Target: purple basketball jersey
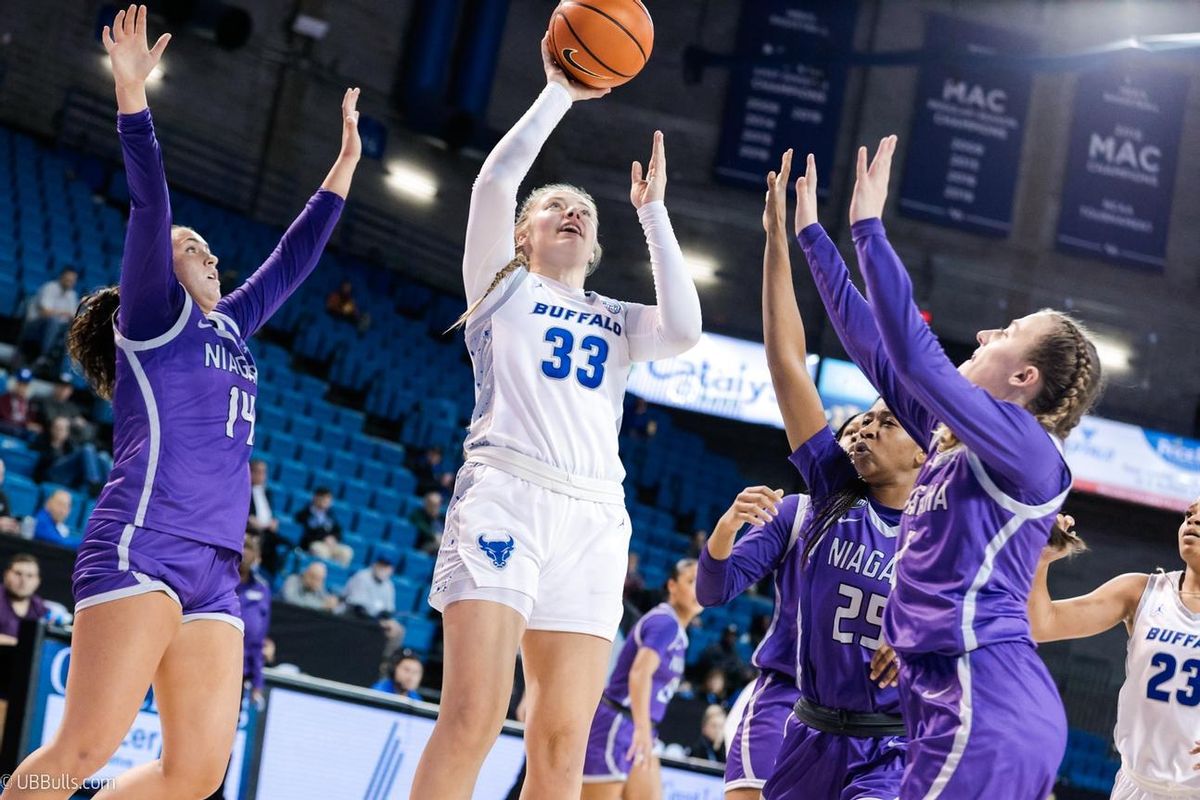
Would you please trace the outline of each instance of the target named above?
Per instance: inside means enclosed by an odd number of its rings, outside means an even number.
[[[797,568],[795,577],[798,599],[797,648],[797,683],[803,697],[822,706],[858,712],[900,713],[895,687],[883,689],[870,680],[870,660],[881,643],[883,613],[890,591],[896,565],[896,547],[900,512],[867,500],[852,508],[827,529],[802,570]],[[849,459],[829,430],[824,428],[789,457],[815,494],[813,503],[816,508],[839,484],[830,483],[830,478],[844,485],[847,468],[853,470]],[[796,557],[789,561],[799,561],[804,541],[796,545]],[[817,532],[804,530],[801,539]]]
[[[660,655],[660,663],[652,678],[650,701],[650,718],[656,725],[661,719],[682,678],[688,644],[688,637],[672,607],[666,603],[662,603],[649,611],[635,624],[622,648],[604,694],[608,699],[628,708],[630,703],[628,680],[630,670],[639,649],[644,647],[651,648]]]
[[[114,331],[117,345],[115,386],[113,391],[114,467],[91,516],[166,533],[241,552],[250,493],[248,463],[254,439],[257,368],[245,343],[312,271],[340,215],[344,199],[328,190],[318,190],[264,263],[239,287],[221,299],[206,317],[175,276],[171,209],[160,151],[148,110],[118,117],[118,123],[131,199],[131,211],[121,269],[120,302]],[[205,242],[189,236],[181,246],[202,258]]]
[[[910,496],[901,523],[902,552],[898,561],[897,578],[885,616],[886,639],[900,652],[955,655],[997,642],[1032,642],[1027,612],[1027,602],[1035,567],[1067,490],[1040,504],[1028,497],[1013,497],[1014,488],[1002,489],[978,456],[964,446],[940,454],[932,449]],[[1029,414],[1034,436],[1050,439]],[[1069,487],[1069,477],[1063,465],[1064,484]]]

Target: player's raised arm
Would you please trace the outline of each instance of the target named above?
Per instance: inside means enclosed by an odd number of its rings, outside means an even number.
[[[818,179],[814,155],[808,154],[805,173],[797,178],[795,185],[796,193],[795,231],[797,240],[803,250],[817,289],[832,325],[848,355],[867,377],[911,437],[922,445],[929,441],[935,421],[900,383],[890,365],[881,344],[877,327],[869,305],[852,281],[846,264],[835,244],[818,221],[817,189]]]
[[[651,306],[629,303],[627,316],[630,356],[633,361],[645,361],[674,356],[687,351],[699,341],[702,331],[701,309],[698,294],[691,278],[670,222],[664,200],[667,177],[667,169],[664,137],[661,131],[656,131],[653,138],[651,157],[644,172],[640,162],[634,161],[631,168],[631,201],[642,224],[649,250],[656,295],[656,305]]]
[[[706,607],[724,604],[740,594],[747,587],[771,573],[787,550],[795,520],[801,513],[799,496],[784,497],[781,491],[762,486],[744,488],[718,522],[700,554],[696,586],[697,600]],[[747,523],[752,529],[735,544],[737,534]]]
[[[356,105],[361,91],[357,88],[348,88],[342,99],[340,111],[342,136],[339,154],[321,187],[310,199],[304,209],[289,227],[268,259],[239,287],[230,293],[217,304],[217,309],[233,317],[245,338],[253,335],[303,282],[316,266],[340,217],[361,153],[361,141],[358,131],[359,112]]]
[[[1115,577],[1086,595],[1060,600],[1052,600],[1048,587],[1048,571],[1051,563],[1085,550],[1086,546],[1073,531],[1074,519],[1068,515],[1059,514],[1051,536],[1051,542],[1043,549],[1033,580],[1028,606],[1031,629],[1035,641],[1044,642],[1088,637],[1105,631],[1122,621],[1131,622],[1139,600],[1145,590],[1149,575],[1141,573],[1129,573]]]
[[[783,155],[779,171],[768,173],[765,205],[762,219],[766,237],[763,260],[763,283],[762,287],[763,327],[766,358],[791,450],[795,450],[827,424],[823,404],[808,370],[806,335],[795,293],[788,249],[787,214],[787,192],[793,151],[789,149]]]
[[[570,81],[549,53],[547,36],[542,39],[541,52],[547,85],[530,108],[495,146],[482,166],[472,190],[464,251],[463,272],[468,305],[472,306],[486,294],[497,272],[505,268],[515,257],[514,230],[518,189],[552,131],[575,101],[600,98],[610,91],[591,89]]]
[[[103,27],[101,39],[111,62],[118,108],[118,127],[130,197],[130,214],[122,263],[117,324],[123,334],[133,339],[151,339],[167,331],[178,317],[185,299],[184,292],[173,271],[172,216],[162,157],[148,106],[145,86],[147,78],[159,62],[170,40],[170,34],[161,35],[152,48],[148,44],[146,6],[132,6],[117,12],[112,27]]]

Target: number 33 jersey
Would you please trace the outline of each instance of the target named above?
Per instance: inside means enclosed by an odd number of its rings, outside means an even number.
[[[1169,790],[1189,789],[1188,797],[1200,796],[1200,772],[1192,769],[1198,758],[1187,753],[1200,737],[1200,614],[1187,609],[1178,593],[1181,572],[1151,574],[1136,612],[1127,648],[1126,680],[1120,691],[1115,736],[1115,742],[1125,770],[1142,783]]]
[[[468,456],[477,447],[507,448],[577,476],[621,483],[625,473],[619,457],[617,435],[623,413],[623,399],[631,364],[627,324],[630,305],[577,289],[519,268],[491,292],[467,324],[466,341],[474,369],[476,403],[465,447]]]
[[[217,310],[206,317],[188,295],[172,329],[151,340],[133,341],[116,332],[116,378],[113,396],[113,470],[91,517],[119,521],[238,551],[242,549],[250,491],[248,464],[253,444],[258,370],[234,320]]]

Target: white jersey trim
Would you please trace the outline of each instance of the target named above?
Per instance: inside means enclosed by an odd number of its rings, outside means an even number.
[[[135,340],[124,336],[114,323],[114,339],[117,346],[128,352],[153,349],[167,344],[179,335],[184,329],[193,307],[193,301],[190,295],[184,291],[185,301],[179,316],[170,329],[158,336],[148,340]]]
[[[971,673],[968,653],[958,657],[957,672],[961,692],[958,711],[959,725],[955,733],[951,748],[938,774],[932,782],[923,800],[937,800],[942,794],[955,772],[962,759],[972,729],[973,717],[971,690]]]
[[[751,662],[756,667],[763,668],[758,662],[758,657],[764,642],[769,641],[774,632],[780,618],[781,605],[779,601],[781,586],[781,576],[780,571],[777,567],[773,572],[772,582],[775,590],[775,600],[771,622],[758,646],[752,655]],[[795,547],[804,521],[809,511],[811,498],[807,495],[798,495],[797,507],[788,542],[780,559],[781,563]]]
[[[579,476],[507,448],[491,446],[479,446],[466,451],[466,461],[483,464],[508,473],[546,489],[570,496],[581,500],[619,505],[624,506],[625,498],[623,485],[615,481]]]
[[[145,480],[134,519],[134,525],[141,528],[144,524],[145,516],[154,485],[160,452],[161,438],[159,415],[153,389],[143,368],[135,352],[129,350],[126,354],[147,408],[147,420],[149,432],[149,450],[147,460]]]
[[[209,319],[215,318],[223,322],[233,329],[233,332],[240,338],[242,334],[240,328],[233,318],[223,312],[213,311],[207,315]]]

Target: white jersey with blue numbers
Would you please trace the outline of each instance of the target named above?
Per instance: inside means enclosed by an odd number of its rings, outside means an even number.
[[[1114,741],[1123,761],[1122,771],[1145,791],[1195,798],[1200,797],[1200,772],[1192,769],[1198,758],[1187,753],[1200,737],[1200,614],[1185,607],[1179,594],[1181,572],[1151,574],[1135,615],[1127,650],[1126,680],[1120,691]]]
[[[573,289],[519,268],[469,320],[466,339],[475,372],[476,404],[465,446],[467,453],[488,446],[512,450],[577,476],[621,483],[625,473],[618,455],[617,435],[623,411],[623,399],[631,362],[625,305],[596,294]]]
[[[631,363],[673,356],[688,350],[699,340],[701,329],[700,304],[662,200],[644,203],[636,211],[646,237],[657,296],[656,306],[621,302],[573,288],[518,266],[497,283],[496,276],[514,260],[517,190],[545,141],[573,102],[565,88],[550,82],[533,105],[489,154],[473,186],[463,260],[464,286],[468,305],[483,300],[467,321],[466,338],[475,373],[476,406],[465,447],[478,460],[497,451],[527,457],[575,478],[619,486],[625,474],[618,456],[617,436],[622,414],[622,402]]]

